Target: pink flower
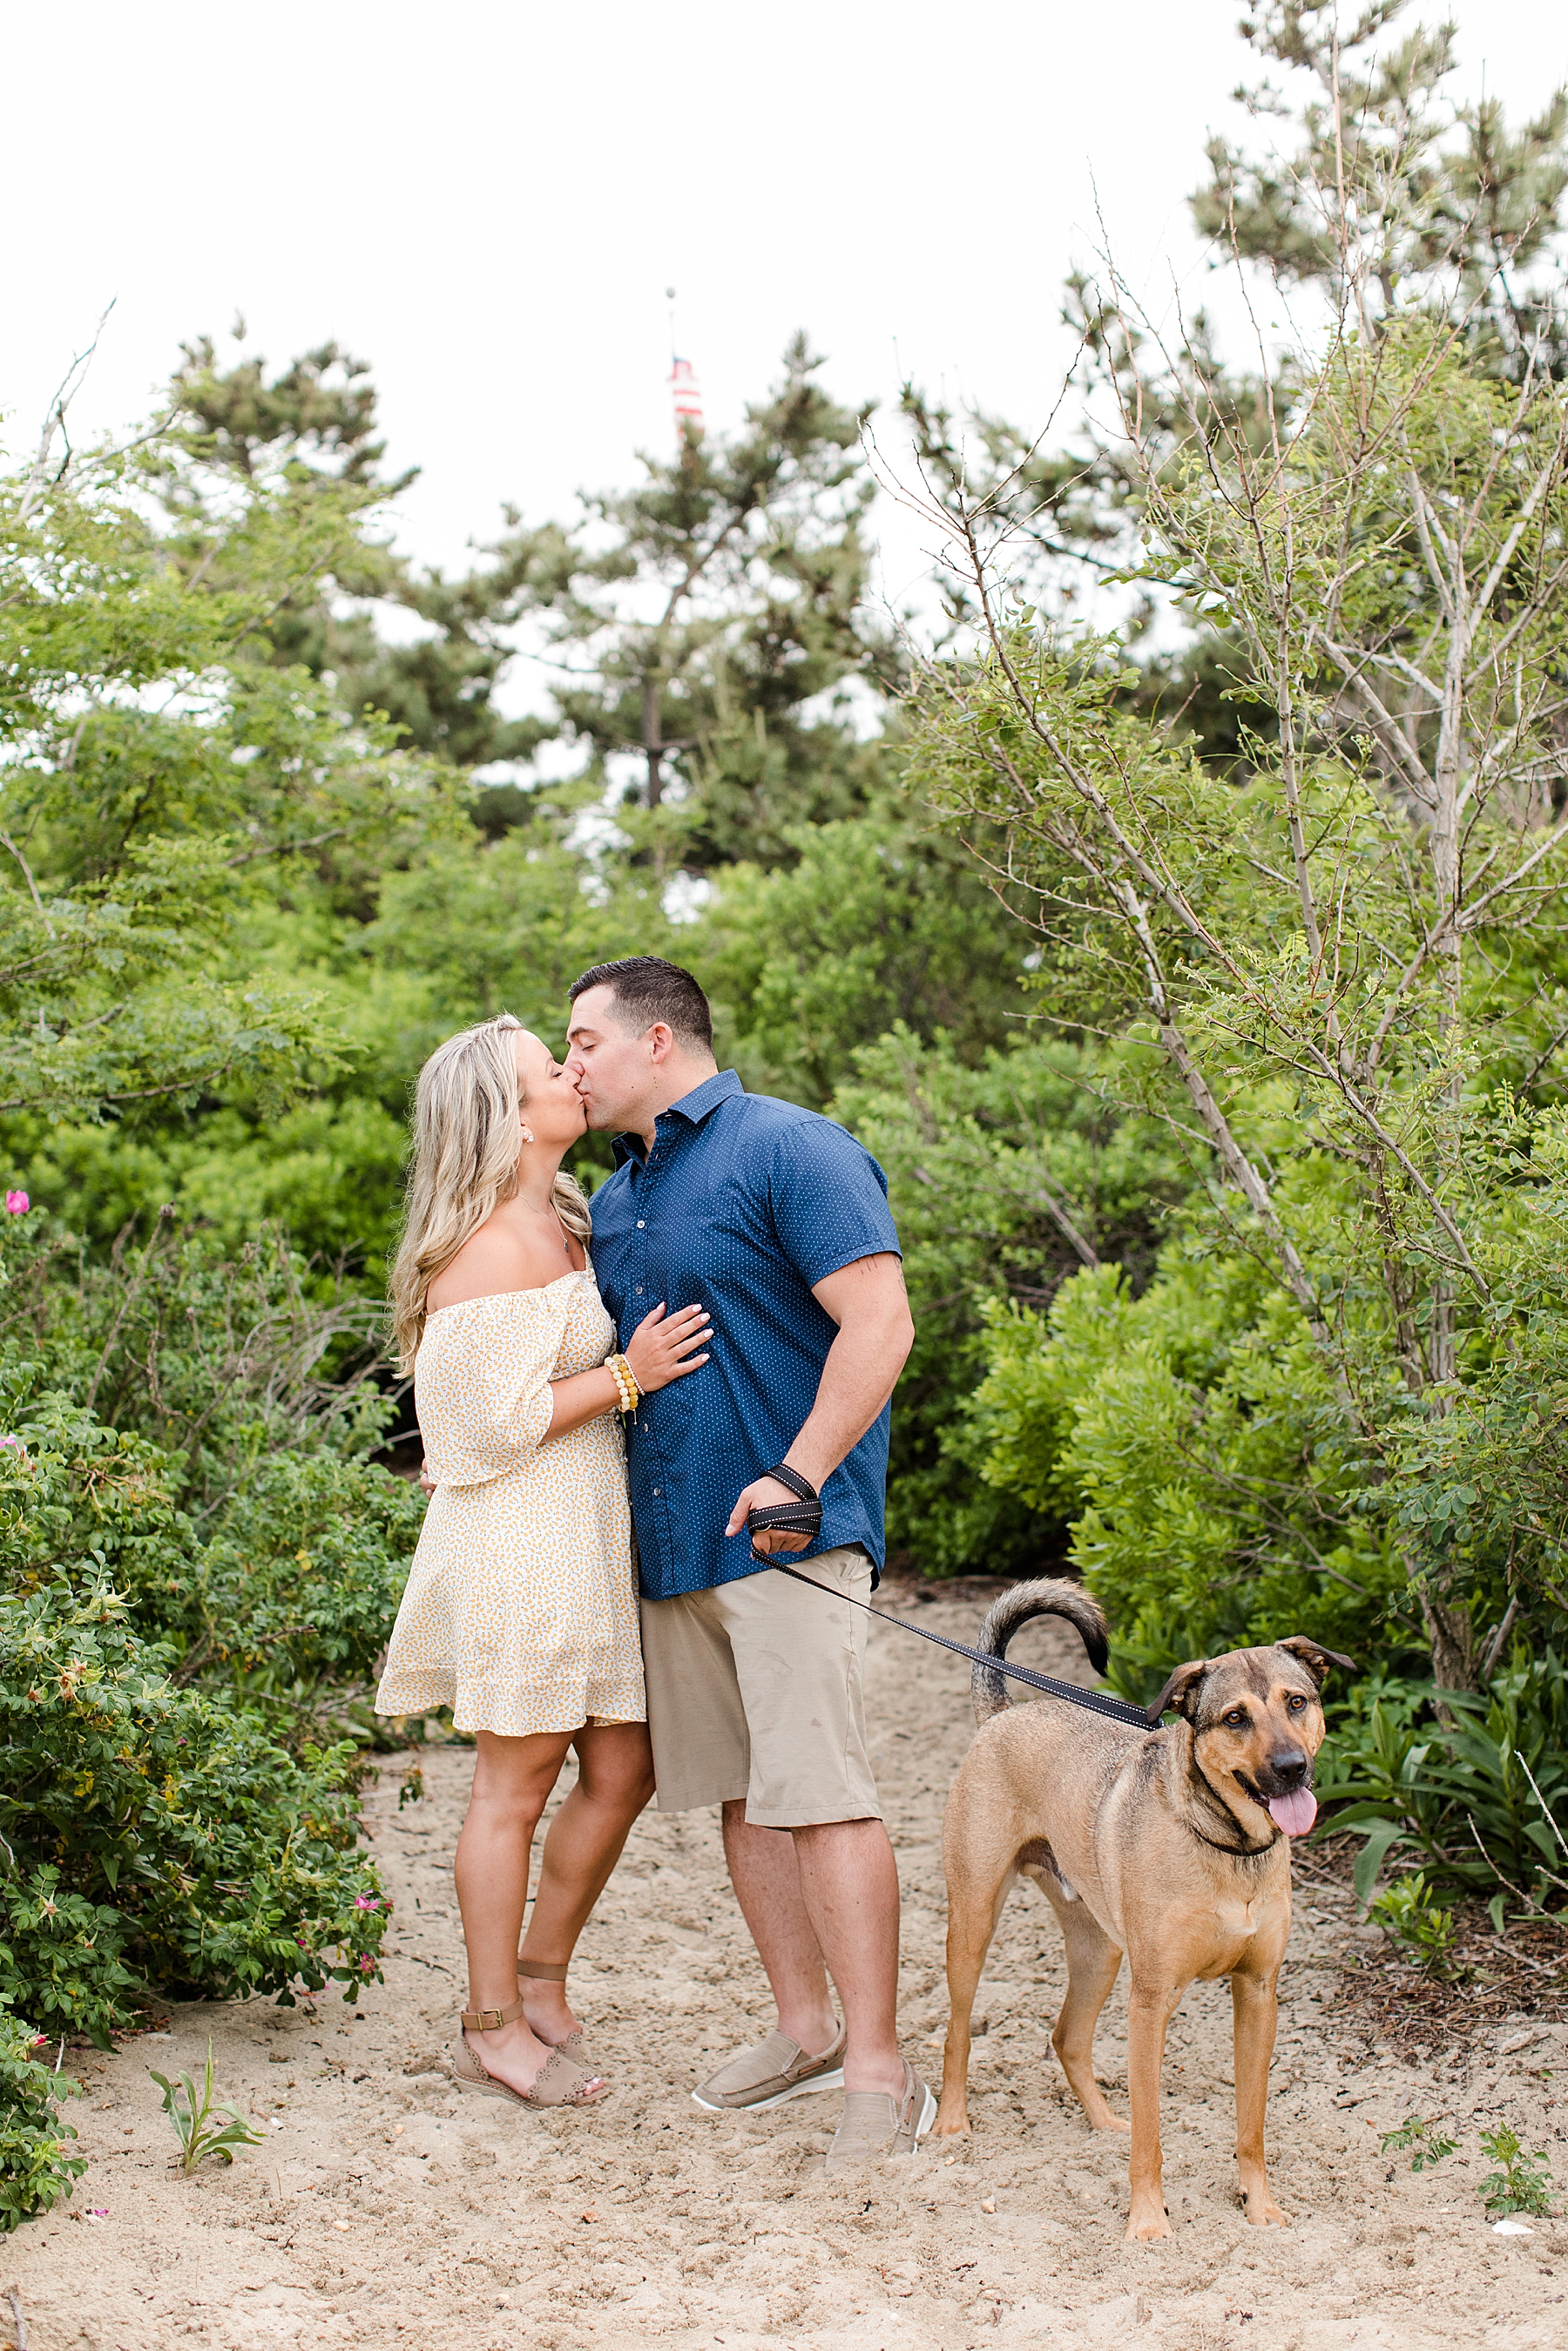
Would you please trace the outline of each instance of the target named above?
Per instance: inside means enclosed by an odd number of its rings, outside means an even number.
[[[380,1907],[380,1897],[361,1894],[356,1895],[354,1905],[357,1910],[365,1911],[374,1910]]]
[[[24,1190],[8,1190],[5,1195],[5,1205],[7,1212],[13,1216],[18,1216],[26,1213],[30,1207],[29,1195]]]
[[[13,1447],[25,1454],[26,1449],[22,1440],[15,1435],[5,1434],[0,1436],[0,1446]]]
[[[362,1973],[369,1974],[372,1972],[373,1965],[372,1959],[367,1955],[361,1959],[360,1967]]]

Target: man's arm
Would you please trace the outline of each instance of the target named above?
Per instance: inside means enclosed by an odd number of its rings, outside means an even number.
[[[813,1294],[840,1328],[823,1366],[812,1411],[783,1458],[821,1493],[828,1479],[870,1427],[890,1398],[911,1348],[915,1333],[898,1256],[887,1251],[856,1260],[813,1284]],[[741,1531],[751,1508],[794,1499],[779,1481],[765,1477],[755,1480],[737,1499],[726,1531],[727,1537]],[[763,1552],[802,1551],[808,1536],[768,1529],[755,1538],[755,1548]]]

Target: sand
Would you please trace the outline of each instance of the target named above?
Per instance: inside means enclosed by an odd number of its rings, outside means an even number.
[[[1506,2121],[1568,2184],[1568,2026],[1489,2012],[1469,2044],[1415,2064],[1355,2035],[1336,1961],[1369,1938],[1333,1886],[1302,1883],[1284,1983],[1268,2134],[1273,2183],[1291,2227],[1251,2231],[1236,2206],[1228,1987],[1195,1987],[1174,2022],[1165,2078],[1166,2181],[1175,2235],[1151,2248],[1124,2245],[1126,2141],[1088,2131],[1047,2043],[1063,1979],[1056,1927],[1041,1896],[1020,1886],[1005,1912],[979,2001],[972,2137],[830,2185],[821,2174],[836,2100],[809,2097],[758,2118],[711,2117],[690,2104],[692,2081],[769,2022],[762,1977],[727,1890],[715,1815],[644,1816],[584,1942],[572,1991],[616,2092],[592,2115],[535,2116],[455,2094],[441,2067],[463,1972],[449,1865],[472,1759],[457,1745],[428,1754],[426,1801],[399,1813],[395,1761],[367,1795],[367,1830],[397,1906],[385,1983],[350,2010],[331,1997],[288,2011],[264,2001],[176,2009],[168,2037],[78,2057],[87,2094],[73,2110],[91,2165],[68,2206],[0,2245],[0,2343],[9,2345],[6,2290],[17,2294],[30,2351],[140,2351],[179,2343],[566,2351],[627,2345],[916,2351],[1036,2345],[1324,2351],[1342,2345],[1562,2349],[1568,2338],[1568,2221],[1498,2237],[1480,2210],[1479,2132]],[[904,1888],[903,2019],[907,2052],[936,2078],[945,2014],[939,1827],[945,1792],[970,1733],[965,1667],[890,1629],[873,1632],[869,1677],[876,1761]],[[183,2180],[146,2066],[197,2068],[212,2036],[221,2089],[265,2124],[265,2147]],[[1413,2113],[1449,2120],[1458,2152],[1429,2173],[1379,2153],[1379,2134]],[[925,1625],[972,1635],[987,1588],[975,1583],[932,1604],[906,1589],[890,1598]],[[1103,2021],[1097,2063],[1124,2111],[1124,1980]],[[1016,1654],[1061,1672],[1072,1665],[1066,1637],[1032,1628]]]

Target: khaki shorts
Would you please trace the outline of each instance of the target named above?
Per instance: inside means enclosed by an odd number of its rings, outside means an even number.
[[[749,1823],[779,1829],[882,1816],[866,1747],[862,1689],[866,1617],[843,1599],[820,1597],[779,1573],[760,1571],[711,1589],[640,1604],[648,1711],[660,1810],[681,1811],[745,1798]],[[824,1551],[800,1562],[801,1573],[864,1603],[871,1593],[871,1562],[859,1545]]]

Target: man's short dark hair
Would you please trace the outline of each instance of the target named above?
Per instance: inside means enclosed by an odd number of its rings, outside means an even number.
[[[665,1023],[680,1044],[712,1051],[713,1028],[709,1001],[695,977],[683,967],[657,956],[636,956],[594,965],[572,984],[569,996],[573,1004],[584,992],[602,985],[612,989],[618,1014],[639,1032],[658,1022]]]

